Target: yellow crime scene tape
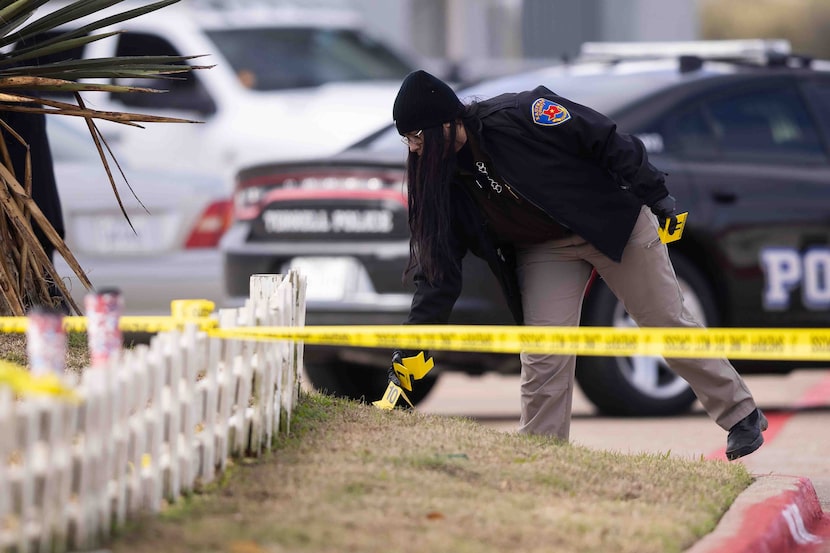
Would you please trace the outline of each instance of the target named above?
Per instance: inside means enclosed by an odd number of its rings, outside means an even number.
[[[74,391],[62,383],[57,375],[34,376],[25,368],[10,362],[0,360],[0,384],[10,387],[15,393],[23,395],[40,395],[55,396],[72,400],[77,398]]]
[[[196,324],[200,330],[207,330],[217,326],[219,322],[210,318],[182,318],[166,316],[122,316],[119,320],[119,328],[124,332],[141,332],[154,333],[183,328],[186,324]],[[0,332],[7,333],[25,333],[28,326],[27,317],[0,317]],[[63,329],[68,332],[82,332],[87,330],[87,318],[82,316],[64,316],[63,321]]]
[[[421,350],[438,350],[510,353],[520,352],[604,356],[653,356],[699,358],[715,358],[830,361],[830,329],[816,328],[785,329],[781,328],[657,328],[494,326],[490,325],[427,325],[361,326],[346,326],[212,328],[208,332],[210,336],[264,340],[294,340],[316,345]]]
[[[279,341],[292,340],[318,345],[419,350],[436,350],[509,353],[519,352],[605,356],[658,356],[671,357],[830,361],[830,328],[677,328],[555,327],[481,325],[373,325],[286,327],[249,327],[219,328],[216,320],[208,317],[196,318],[125,316],[120,319],[120,328],[125,331],[165,331],[193,323],[213,337]],[[0,317],[0,332],[21,333],[27,331],[26,317]],[[72,331],[86,330],[86,317],[64,317],[64,329]]]
[[[215,303],[208,300],[196,299],[192,300],[175,300],[171,302],[171,316],[119,316],[119,329],[124,332],[140,332],[155,333],[178,329],[182,329],[185,325],[196,324],[200,330],[207,330],[217,326],[218,322],[209,316],[215,307]],[[28,317],[0,317],[0,332],[7,333],[25,333],[28,326]],[[87,330],[88,320],[83,316],[63,316],[62,321],[64,330],[68,332],[82,332]]]
[[[605,356],[661,356],[665,357],[755,359],[795,361],[830,361],[830,329],[816,328],[635,328],[595,327],[542,327],[475,325],[437,325],[262,327],[219,328],[215,318],[209,317],[214,305],[206,300],[177,300],[172,307],[173,316],[155,317],[123,316],[118,323],[122,331],[156,332],[182,328],[193,324],[213,337],[258,340],[299,341],[314,345],[412,350],[416,351],[439,350],[503,353],[521,352]],[[394,367],[403,387],[411,391],[411,379],[421,379],[432,367],[432,361],[415,356]],[[26,317],[0,317],[0,332],[25,332],[28,324]],[[87,317],[63,317],[64,328],[69,331],[86,331]],[[403,389],[391,384],[381,401],[393,404],[400,397],[411,404]],[[682,233],[682,224],[678,224],[673,232]]]

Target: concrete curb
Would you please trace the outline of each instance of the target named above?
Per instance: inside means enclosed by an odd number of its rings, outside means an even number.
[[[695,544],[685,553],[792,553],[814,550],[820,543],[828,543],[826,539],[830,518],[824,513],[812,482],[808,478],[784,475],[757,475],[755,482],[740,495],[723,517],[714,531]]]

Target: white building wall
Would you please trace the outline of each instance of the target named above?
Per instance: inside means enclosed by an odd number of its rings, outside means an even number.
[[[699,37],[698,0],[600,0],[600,28],[603,40],[612,41],[651,41],[674,40],[694,40]]]
[[[473,75],[461,75],[467,79],[507,72],[564,56],[574,57],[583,41],[618,41],[695,40],[699,35],[698,0],[292,0],[296,3],[348,7],[359,13],[372,33],[404,51],[413,53],[425,60],[422,65],[437,71],[457,65]]]
[[[403,46],[409,46],[409,29],[413,21],[412,10],[414,2],[407,0],[349,0],[345,2],[338,0],[343,4],[347,5],[359,13],[374,35],[386,41]]]

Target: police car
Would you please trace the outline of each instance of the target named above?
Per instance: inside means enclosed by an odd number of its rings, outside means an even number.
[[[550,90],[609,115],[623,131],[638,135],[649,149],[651,162],[668,174],[667,184],[681,211],[689,211],[683,238],[669,248],[688,307],[709,327],[816,327],[830,324],[830,63],[792,54],[782,41],[717,42],[668,45],[638,45],[626,51],[606,45],[587,45],[580,61],[489,81],[459,92],[462,101],[546,85]],[[413,287],[400,281],[409,254],[405,191],[401,188],[406,151],[393,127],[381,130],[338,155],[313,162],[263,164],[246,168],[237,175],[233,226],[223,240],[226,291],[232,296],[247,296],[249,275],[298,267],[309,276],[307,324],[401,324],[408,312]],[[696,399],[686,382],[672,373],[661,358],[585,357],[578,359],[577,381],[588,398],[604,413],[619,415],[664,415],[685,412]],[[383,392],[390,351],[344,348],[306,347],[306,366],[311,382],[320,389],[357,398],[377,399]],[[471,255],[464,260],[465,289],[454,310],[452,322],[470,324],[513,324],[489,269]],[[595,280],[585,296],[582,325],[627,327],[635,324],[601,280]],[[438,369],[472,373],[519,371],[518,355],[433,352]],[[736,360],[735,367],[743,373],[785,372],[808,364]],[[415,400],[423,398],[440,375],[439,370],[415,392]]]

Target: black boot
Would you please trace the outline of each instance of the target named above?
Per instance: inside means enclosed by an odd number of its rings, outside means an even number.
[[[768,428],[768,422],[761,410],[756,408],[753,412],[733,426],[729,431],[727,440],[726,457],[731,461],[752,453],[760,447],[764,442],[762,432]]]

